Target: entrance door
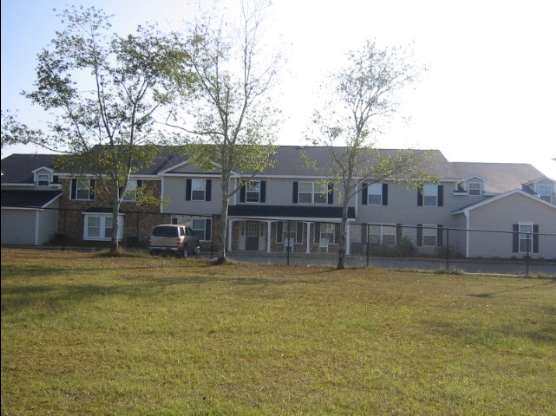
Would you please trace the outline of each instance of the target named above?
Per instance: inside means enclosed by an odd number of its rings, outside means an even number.
[[[247,225],[246,248],[246,250],[259,250],[259,222],[248,222]]]

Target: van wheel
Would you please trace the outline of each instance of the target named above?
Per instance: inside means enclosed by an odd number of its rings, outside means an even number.
[[[189,253],[188,248],[187,246],[184,246],[184,248],[182,252],[182,256],[185,258],[188,257]]]

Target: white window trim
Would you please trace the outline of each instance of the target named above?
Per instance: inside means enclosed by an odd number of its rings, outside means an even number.
[[[532,222],[518,222],[518,252],[521,254],[532,253],[534,250],[534,241],[533,237],[534,223]],[[523,239],[525,241],[530,240],[530,245],[529,250],[522,251],[521,243]],[[520,227],[530,227],[530,231],[522,231]]]
[[[370,184],[367,188],[367,205],[382,205],[383,199],[383,187],[382,183],[372,183],[374,184]],[[371,197],[373,196],[379,196],[380,198],[380,202],[373,202]],[[374,187],[375,191],[375,192],[371,192]],[[376,190],[377,190],[379,191],[377,193]]]
[[[298,202],[302,204],[328,204],[328,184],[323,184],[316,182],[304,181],[300,181],[298,187]],[[311,202],[301,200],[301,194],[309,194],[309,192],[301,192],[302,184],[311,184]],[[324,201],[316,201],[317,196],[321,197],[321,195],[324,195]],[[324,192],[319,192],[318,187],[323,187],[325,188]]]
[[[436,207],[438,206],[438,185],[430,184],[425,184],[423,187],[423,206]],[[427,198],[434,198],[434,204],[428,204],[427,202]]]
[[[473,196],[479,196],[483,194],[483,187],[481,182],[475,181],[469,181],[467,185],[468,195]],[[476,185],[479,187],[477,188],[472,189],[472,185]],[[478,189],[478,193],[472,193],[472,191],[477,191]]]
[[[245,202],[248,203],[260,203],[261,199],[261,181],[248,181],[245,187]],[[257,200],[251,200],[250,201],[249,196],[250,192],[252,194],[257,194]],[[249,185],[252,184],[256,184],[254,183],[258,184],[258,185],[255,190],[249,190]]]
[[[208,180],[204,179],[193,178],[191,181],[191,201],[206,201],[207,187],[207,181]],[[203,193],[203,197],[201,198],[194,198],[195,192],[200,192],[202,191]],[[198,184],[203,184],[201,190],[201,186],[197,187],[195,186],[196,182]]]
[[[75,195],[75,199],[72,200],[86,201],[90,201],[95,199],[90,197],[91,193],[91,179],[89,178],[76,178],[75,185],[76,183]],[[79,195],[79,190],[84,191],[85,189],[84,188],[80,188],[79,185],[80,181],[84,181],[83,182],[87,181],[88,185],[86,188],[87,192],[87,197],[85,198],[80,198]]]
[[[90,241],[111,241],[111,236],[106,237],[103,235],[96,237],[97,236],[90,237],[88,234],[88,224],[89,218],[94,217],[100,217],[100,226],[101,234],[105,234],[103,232],[106,228],[105,224],[106,222],[106,218],[112,218],[112,213],[98,213],[86,212],[83,213],[84,217],[83,232],[83,240]],[[123,240],[124,218],[124,214],[119,214],[119,219],[118,240]]]

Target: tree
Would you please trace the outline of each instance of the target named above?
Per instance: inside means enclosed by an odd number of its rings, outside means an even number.
[[[182,86],[190,84],[192,77],[182,67],[186,53],[182,45],[177,46],[173,37],[159,32],[154,25],[138,26],[137,32],[122,38],[116,34],[107,35],[111,24],[104,12],[93,7],[85,9],[72,7],[58,14],[65,27],[38,56],[37,77],[34,91],[23,93],[34,103],[53,113],[55,120],[49,124],[51,134],[38,143],[51,149],[62,150],[74,156],[64,159],[70,161],[76,173],[97,175],[97,192],[100,184],[111,200],[112,220],[111,252],[118,249],[119,210],[131,175],[135,170],[152,162],[161,147],[155,146],[154,115],[156,110],[171,103],[177,88],[175,69],[180,68],[179,79]],[[11,127],[18,126],[12,119]]]
[[[410,186],[419,186],[426,182],[434,182],[438,179],[426,172],[427,152],[407,150],[387,153],[381,152],[374,146],[375,134],[379,132],[381,124],[395,113],[398,106],[396,95],[416,80],[421,71],[413,65],[407,54],[400,48],[381,48],[374,42],[368,41],[362,49],[348,53],[348,63],[346,67],[331,75],[328,84],[332,89],[330,97],[325,103],[322,110],[316,110],[310,139],[313,143],[330,147],[331,163],[323,172],[326,181],[340,184],[342,191],[342,209],[340,229],[338,268],[343,269],[345,264],[347,225],[349,204],[362,183],[377,183],[386,180],[406,183]]]
[[[226,249],[229,199],[255,174],[272,165],[278,110],[272,105],[270,92],[276,81],[280,60],[279,54],[270,56],[261,44],[261,34],[265,5],[259,1],[251,5],[243,1],[239,28],[232,24],[229,18],[223,18],[214,26],[212,18],[197,22],[186,32],[190,55],[190,64],[197,78],[196,93],[193,98],[186,91],[185,102],[179,109],[187,108],[191,111],[184,117],[174,113],[168,124],[179,129],[190,163],[213,170],[218,169],[220,174],[222,199],[220,232],[216,243],[219,263],[226,262]],[[242,174],[243,180],[234,180],[233,174]]]

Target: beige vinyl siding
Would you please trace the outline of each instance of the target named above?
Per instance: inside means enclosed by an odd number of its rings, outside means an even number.
[[[163,193],[162,197],[169,203],[162,206],[161,213],[167,213],[197,215],[211,215],[220,213],[222,200],[221,195],[221,180],[218,178],[198,178],[201,179],[209,179],[212,181],[211,190],[211,201],[186,201],[186,180],[192,178],[180,177],[174,177],[168,176],[164,178]]]
[[[540,233],[556,234],[556,208],[533,199],[521,193],[516,193],[474,209],[470,211],[470,218],[469,225],[471,230],[495,230],[508,232],[504,234],[490,233],[470,233],[469,242],[469,257],[496,257],[507,258],[515,256],[520,257],[524,253],[512,253],[512,224],[527,223],[538,224]],[[554,238],[540,236],[539,242],[539,253],[530,253],[533,258],[556,258],[556,246]]]
[[[52,239],[57,230],[58,214],[58,200],[57,200],[47,208],[49,208],[39,212],[39,221],[37,231],[38,231],[37,238],[37,243],[41,245],[46,243]]]

